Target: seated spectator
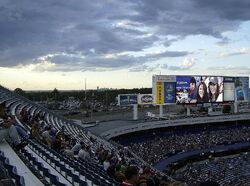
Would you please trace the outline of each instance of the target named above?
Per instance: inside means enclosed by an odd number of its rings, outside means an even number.
[[[136,186],[139,180],[139,177],[138,168],[134,166],[128,166],[125,171],[125,176],[126,180],[122,182],[121,186]]]
[[[40,125],[34,118],[31,123],[31,136],[37,140],[40,140]]]
[[[116,181],[120,183],[123,183],[121,182],[125,181],[126,177],[125,179],[124,173],[123,175],[120,170],[121,169],[121,165],[119,163],[115,168],[115,172],[114,176]]]
[[[109,155],[103,163],[103,167],[106,172],[107,170],[108,169],[110,165],[110,161],[111,157]]]
[[[63,152],[67,157],[68,155],[68,157],[73,159],[74,158],[74,154],[72,150],[68,147],[66,147]]]
[[[9,137],[14,146],[15,149],[18,150],[19,150],[27,145],[27,143],[22,141],[21,140],[20,136],[19,136],[15,126],[14,125],[14,124],[16,121],[14,117],[6,119],[3,119],[2,117],[3,111],[0,115],[0,141]]]
[[[21,119],[24,123],[28,123],[28,113],[26,109],[24,107],[20,113]]]
[[[147,179],[144,177],[140,177],[137,185],[140,186],[147,186]]]
[[[64,147],[69,146],[71,142],[71,138],[70,135],[65,135],[62,133],[61,132],[63,139],[64,139],[63,144]]]
[[[69,146],[71,148],[72,148],[76,145],[77,141],[75,138],[71,138],[71,140]]]
[[[91,159],[89,151],[90,150],[89,146],[85,147],[84,144],[81,148],[81,149],[78,154],[78,156],[79,158],[87,161],[91,161]]]
[[[62,150],[63,146],[62,145],[63,141],[62,143],[62,134],[59,132],[56,136],[55,140],[52,142],[52,147],[53,149],[58,151]]]
[[[115,171],[115,165],[113,164],[110,166],[109,167],[107,170],[107,174],[111,177],[114,177]]]
[[[49,125],[48,128],[47,126],[45,130],[42,134],[42,137],[45,144],[46,144],[50,147],[51,147],[52,141],[52,139],[50,135],[51,128]]]
[[[157,185],[159,185],[160,181],[159,179],[155,174],[149,167],[145,167],[143,171],[143,174],[142,174],[144,178],[146,181],[146,185],[152,186]]]
[[[81,141],[80,143],[76,143],[72,148],[71,150],[72,150],[74,154],[78,154],[81,149],[82,146],[84,146],[84,142]]]
[[[15,116],[11,114],[10,110],[6,107],[6,102],[2,102],[0,108],[1,106],[1,115],[3,119],[7,120],[13,118],[14,118],[15,122],[13,124],[15,127],[18,133],[21,138],[28,139],[29,137],[28,133],[27,132],[24,128],[19,125],[15,119]]]

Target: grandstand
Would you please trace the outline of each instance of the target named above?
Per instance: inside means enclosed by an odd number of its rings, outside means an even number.
[[[179,185],[198,185],[204,181],[213,180],[217,181],[220,185],[248,185],[247,178],[250,174],[249,165],[250,130],[249,123],[250,117],[248,113],[232,115],[211,117],[179,118],[173,120],[151,121],[145,123],[131,122],[126,125],[126,122],[111,121],[106,123],[101,123],[89,130],[62,117],[52,112],[1,86],[0,89],[0,103],[5,103],[10,113],[15,116],[16,123],[16,127],[26,131],[29,137],[24,137],[25,141],[29,144],[20,150],[16,149],[8,140],[3,140],[0,144],[0,159],[1,183],[5,185],[45,185],[119,185],[126,179],[123,174],[126,169],[132,165],[138,166],[142,183],[148,183],[153,180],[154,185],[167,185],[171,182],[180,181]],[[32,122],[36,121],[37,116],[45,132],[47,131],[59,133],[63,133],[71,141],[75,140],[76,144],[82,142],[84,147],[83,153],[85,153],[84,158],[80,158],[80,150],[78,155],[70,153],[70,149],[59,149],[47,142],[45,135],[38,139],[34,134],[34,126]],[[235,166],[238,176],[233,176],[235,173],[226,166]],[[217,176],[218,172],[223,172],[224,168],[230,170],[219,177]],[[108,141],[103,138],[106,131]],[[226,158],[220,158],[224,156],[230,156]],[[89,151],[85,150],[90,147]],[[220,166],[222,163],[224,167]]]
[[[116,185],[118,184],[113,178],[109,177],[105,171],[95,162],[88,162],[84,160],[76,160],[68,158],[37,140],[30,138],[32,139],[27,139],[28,145],[20,151],[15,151],[8,143],[4,141],[0,143],[0,159],[1,171],[6,172],[11,183],[15,183],[17,185]],[[91,138],[86,133],[86,131],[63,118],[36,104],[14,93],[3,87],[0,87],[0,102],[6,102],[6,106],[15,117],[19,127],[21,127],[26,131],[30,132],[31,128],[28,124],[21,121],[19,116],[21,111],[24,109],[32,116],[40,114],[44,116],[45,122],[54,128],[59,131],[64,126],[65,130],[65,134],[71,136],[78,141],[83,141],[87,144],[91,143]],[[92,149],[93,150],[97,149],[97,144],[93,144]],[[102,144],[107,148],[106,144]]]

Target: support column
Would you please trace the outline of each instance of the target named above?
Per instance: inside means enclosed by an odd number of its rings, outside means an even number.
[[[134,104],[133,107],[133,120],[138,120],[138,104]]]
[[[236,102],[234,102],[234,113],[238,113],[238,103]]]
[[[163,116],[163,105],[159,105],[159,117],[162,118]]]
[[[190,107],[187,106],[186,109],[187,107],[187,116],[190,116]]]

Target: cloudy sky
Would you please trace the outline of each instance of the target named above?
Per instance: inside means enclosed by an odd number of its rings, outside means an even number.
[[[84,89],[84,80],[87,79],[87,88],[119,88],[152,87],[152,74],[178,74],[233,75],[250,76],[250,0],[244,0],[135,0],[71,0],[24,0],[20,1],[8,0],[0,0],[0,84],[12,89],[19,87],[25,90],[43,90],[56,88],[61,89]]]

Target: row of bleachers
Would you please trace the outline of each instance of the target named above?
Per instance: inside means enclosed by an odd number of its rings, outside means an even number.
[[[92,164],[89,166],[85,166],[88,164],[82,164],[81,161],[70,160],[66,158],[59,153],[55,151],[52,149],[47,149],[43,144],[39,144],[32,142],[28,145],[32,147],[30,148],[33,150],[38,154],[45,160],[51,164],[57,170],[63,174],[67,179],[67,180],[73,184],[76,182],[81,185],[81,184],[84,185],[91,180],[92,180],[94,184],[99,185],[100,185],[100,181],[96,178],[95,180],[95,176],[100,176],[98,173],[99,169],[94,169],[94,167]],[[107,179],[107,180],[103,178],[101,183],[104,185],[112,185],[112,183],[108,181],[109,178],[105,175]],[[90,175],[96,175],[93,177]]]
[[[25,186],[25,182],[23,176],[22,176],[17,173],[17,169],[15,165],[11,165],[8,158],[6,156],[5,158],[4,151],[3,153],[0,149],[0,159],[1,163],[8,172],[8,173],[14,181],[16,185],[21,186]]]
[[[7,169],[3,167],[2,163],[0,161],[0,184],[1,186],[3,185],[14,186],[15,184],[12,180],[12,178],[8,175],[8,171]]]
[[[39,159],[35,157],[34,158],[33,153],[28,152],[26,149],[22,149],[22,152],[23,154],[26,158],[33,166],[45,179],[49,184],[54,185],[65,186],[66,184],[59,181],[59,177],[52,173],[51,174],[51,169],[48,168],[44,166],[44,164],[38,160]]]
[[[72,164],[72,160],[49,148],[45,145],[41,144],[35,140],[31,139],[27,147],[22,150],[22,154],[31,164],[35,166],[42,176],[46,177],[47,183],[54,185],[65,185],[65,183],[59,181],[57,176],[49,172],[50,169],[45,168],[42,162],[39,161],[39,158],[34,157],[38,156],[42,159],[46,157],[45,161],[50,164],[52,163],[52,168],[55,164],[57,160],[52,157],[58,156],[61,160],[56,164],[60,166],[60,161],[64,164],[60,168],[59,172],[70,184],[75,185],[118,185],[115,181],[107,175],[105,171],[98,165],[94,163],[87,163],[83,161],[74,161]],[[45,119],[46,123],[50,125],[59,130],[64,126],[65,128],[65,133],[71,135],[79,141],[85,140],[84,141],[88,142],[89,138],[83,130],[77,126],[67,120],[65,120],[50,112],[47,112],[47,110],[31,103],[29,103],[24,100],[18,98],[14,98],[11,92],[2,91],[1,93],[0,102],[6,101],[6,105],[10,110],[13,115],[19,116],[21,111],[24,109],[28,111],[33,116],[40,113],[45,113]],[[16,118],[19,125],[24,126],[25,130],[30,130],[30,126],[20,121]],[[65,162],[68,162],[68,166],[65,168]],[[79,175],[78,175],[73,172],[77,170]],[[79,177],[80,173],[83,174],[81,179]],[[56,167],[53,168],[56,170]],[[67,171],[67,175],[65,174]]]

